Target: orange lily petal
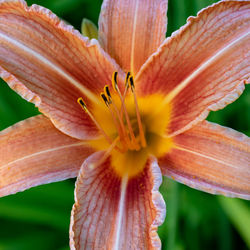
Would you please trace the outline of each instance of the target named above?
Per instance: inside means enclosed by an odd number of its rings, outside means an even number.
[[[46,183],[58,181],[76,176],[84,159],[94,151],[82,143],[82,141],[72,138],[62,133],[54,127],[50,120],[42,115],[34,117],[30,118],[0,132],[0,197],[22,191],[31,187]]]
[[[225,127],[205,121],[203,121],[184,133],[174,138],[176,146],[169,154],[159,160],[159,164],[162,170],[163,174],[173,178],[192,187],[211,193],[224,195],[234,197],[239,197],[245,199],[250,199],[250,139],[243,134]]]
[[[110,159],[108,159],[101,165],[93,167],[94,165],[103,156],[103,152],[98,152],[89,157],[84,163],[79,173],[75,191],[75,204],[73,208],[71,217],[70,242],[71,249],[160,249],[161,244],[157,232],[157,227],[163,222],[165,215],[165,204],[158,189],[162,179],[160,170],[155,159],[150,159],[143,173],[139,176],[133,179],[119,178],[110,167]]]
[[[218,110],[237,99],[244,89],[244,81],[249,81],[250,35],[250,2],[227,1],[212,5],[199,13],[197,17],[190,17],[186,26],[182,28],[165,41],[156,54],[154,54],[144,66],[137,78],[138,91],[143,95],[159,92],[166,95],[165,101],[172,103],[173,110],[171,123],[169,129],[169,134],[176,135],[188,129],[193,125],[206,118],[208,114],[209,110]]]
[[[96,40],[90,40],[84,37],[70,26],[61,21],[51,12],[48,9],[35,5],[28,7],[24,1],[20,0],[14,1],[1,1],[0,8],[0,76],[17,92],[24,98],[36,104],[43,113],[50,117],[57,128],[70,135],[80,139],[90,138],[96,135],[97,130],[95,126],[77,103],[77,99],[81,96],[85,99],[93,101],[99,100],[99,94],[105,84],[111,81],[112,72],[120,69],[111,58],[105,53]]]
[[[121,0],[104,0],[101,11],[99,22],[99,40],[104,49],[113,57],[124,70],[131,71],[136,74],[142,65],[151,54],[156,51],[165,38],[167,22],[166,11],[167,13],[167,0]]]

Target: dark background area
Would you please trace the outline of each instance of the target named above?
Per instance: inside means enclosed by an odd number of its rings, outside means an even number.
[[[234,199],[211,195],[192,189],[165,178],[161,190],[167,205],[167,214],[165,222],[159,229],[159,233],[164,249],[171,250],[197,250],[201,249],[238,250],[250,249],[250,207],[249,202],[238,199]],[[68,231],[69,231],[70,212],[73,204],[74,180],[40,186],[26,191],[0,199],[0,250],[24,250],[33,249],[40,250],[69,249]],[[33,1],[29,0],[28,4],[36,3],[50,9],[60,17],[79,29],[83,18],[88,18],[97,24],[102,0],[41,0]],[[33,104],[28,103],[12,91],[4,82],[0,80],[0,130],[5,128],[19,121],[39,113]],[[233,128],[250,136],[250,87],[246,86],[246,90],[238,100],[221,111],[212,112],[207,119]],[[199,10],[215,2],[211,0],[169,0],[168,19],[168,29],[167,36],[184,24],[188,16],[197,14]]]

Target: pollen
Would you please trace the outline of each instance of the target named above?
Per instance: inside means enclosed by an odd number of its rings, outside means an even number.
[[[157,157],[161,157],[173,148],[173,143],[172,139],[168,137],[168,126],[170,122],[171,114],[171,107],[169,103],[165,105],[164,98],[161,94],[155,94],[143,97],[137,96],[136,89],[136,83],[131,73],[128,72],[124,80],[125,87],[121,92],[121,86],[118,82],[118,73],[114,71],[111,84],[105,85],[103,90],[100,94],[103,104],[97,103],[91,104],[90,110],[80,96],[77,101],[84,111],[88,114],[90,118],[96,125],[100,132],[100,138],[90,141],[89,144],[97,150],[105,150],[104,158],[96,164],[96,167],[110,156],[112,166],[116,173],[121,177],[127,175],[131,178],[140,174],[146,165],[149,156],[153,155]]]

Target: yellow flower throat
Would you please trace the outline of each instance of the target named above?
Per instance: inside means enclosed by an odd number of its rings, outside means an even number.
[[[100,96],[106,105],[94,104],[89,111],[82,98],[78,98],[78,102],[97,127],[102,135],[102,137],[88,142],[88,144],[98,150],[103,150],[106,152],[103,158],[97,165],[101,164],[111,155],[111,164],[116,173],[121,177],[125,175],[129,177],[134,177],[142,172],[149,156],[161,157],[173,147],[173,143],[172,139],[167,137],[167,130],[170,119],[171,111],[170,104],[164,104],[164,97],[158,94],[154,94],[146,97],[141,97],[137,98],[135,90],[135,86],[133,77],[128,71],[125,81],[125,88],[122,94],[117,83],[117,72],[113,73],[112,80],[113,89],[112,94],[107,84],[103,91]]]

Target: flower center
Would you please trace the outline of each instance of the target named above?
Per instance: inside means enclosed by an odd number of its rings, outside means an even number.
[[[88,142],[91,146],[98,150],[105,150],[106,152],[102,161],[106,160],[111,155],[111,164],[119,176],[127,175],[132,178],[142,172],[146,164],[149,154],[158,157],[162,156],[172,148],[173,144],[172,139],[167,137],[167,129],[170,119],[170,113],[171,109],[169,104],[164,104],[162,95],[155,94],[145,97],[141,97],[137,98],[135,88],[134,79],[132,75],[128,72],[125,79],[125,88],[122,94],[117,83],[117,72],[113,72],[112,83],[113,88],[111,92],[108,85],[105,86],[103,91],[100,95],[105,105],[94,104],[89,111],[82,98],[78,98],[78,102],[96,125],[102,135],[101,139]]]

